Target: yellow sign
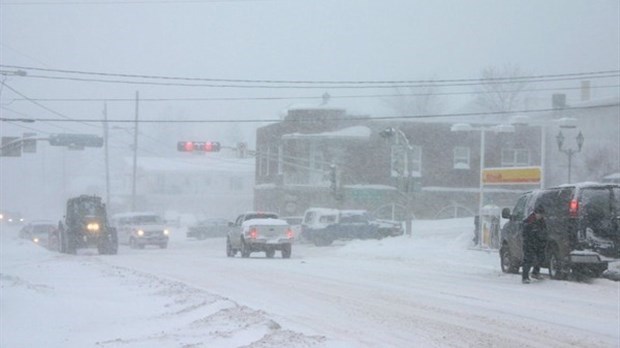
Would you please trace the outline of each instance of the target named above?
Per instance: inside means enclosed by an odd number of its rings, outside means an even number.
[[[488,168],[483,170],[483,184],[539,184],[541,180],[541,167],[510,167],[508,168]]]

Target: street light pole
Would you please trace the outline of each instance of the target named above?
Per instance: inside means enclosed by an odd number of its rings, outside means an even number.
[[[406,233],[410,238],[412,235],[412,196],[412,185],[413,175],[412,165],[409,163],[413,156],[413,150],[406,135],[398,128],[389,127],[379,133],[383,138],[391,138],[396,134],[404,140],[407,152],[405,166],[407,173],[406,178],[404,172],[400,174],[401,181],[407,180],[404,186],[405,189],[403,193],[405,197],[406,206],[405,209],[405,229]]]
[[[135,119],[134,126],[134,136],[133,161],[132,184],[131,211],[134,212],[136,211],[136,188],[137,166],[137,162],[138,140],[138,121],[139,93],[140,92],[136,91]]]
[[[480,131],[480,153],[479,176],[479,186],[478,209],[478,226],[477,230],[478,236],[478,245],[481,246],[483,241],[483,224],[482,213],[484,201],[484,176],[485,154],[485,148],[486,146],[485,141],[487,131],[493,131],[497,133],[513,133],[515,130],[513,125],[497,125],[491,126],[491,125],[475,127],[467,123],[452,124],[451,131],[455,132],[472,131]]]
[[[574,154],[581,152],[583,144],[585,139],[581,131],[579,133],[576,138],[578,149],[576,150],[572,148],[564,149],[563,146],[565,138],[561,130],[556,137],[556,139],[559,151],[566,154],[568,157],[568,182],[570,185],[571,181],[572,159]]]

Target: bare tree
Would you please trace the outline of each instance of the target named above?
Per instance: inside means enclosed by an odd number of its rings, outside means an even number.
[[[508,64],[500,68],[490,66],[483,69],[481,75],[481,84],[477,89],[478,97],[477,95],[476,103],[485,110],[490,111],[509,111],[524,107],[526,100],[524,94],[524,89],[528,86],[528,82],[518,78],[525,75],[518,65]]]
[[[410,87],[407,89],[396,88],[397,97],[385,99],[385,103],[392,109],[402,116],[407,115],[422,115],[432,113],[436,114],[441,112],[443,107],[443,103],[440,99],[437,93],[438,86],[431,79],[424,87]]]

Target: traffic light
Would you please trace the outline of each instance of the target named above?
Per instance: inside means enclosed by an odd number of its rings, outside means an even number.
[[[177,144],[177,150],[183,152],[192,152],[196,151],[211,152],[219,152],[221,148],[220,143],[215,141],[179,141]]]

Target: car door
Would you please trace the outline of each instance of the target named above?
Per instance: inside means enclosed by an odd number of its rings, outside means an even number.
[[[245,216],[246,215],[239,215],[235,221],[233,225],[229,230],[229,236],[231,243],[234,248],[240,248],[241,246],[241,242],[242,224],[244,220]]]
[[[523,258],[522,243],[522,233],[523,221],[525,217],[525,212],[527,204],[531,197],[530,193],[521,196],[517,201],[509,219],[502,230],[502,238],[507,242],[512,255],[520,260]]]

